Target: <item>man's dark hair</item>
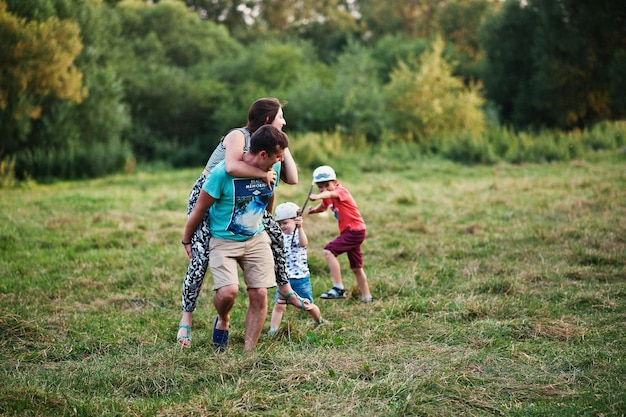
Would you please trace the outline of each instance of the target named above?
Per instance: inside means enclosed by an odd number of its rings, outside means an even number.
[[[250,144],[250,152],[253,154],[257,154],[262,151],[266,151],[267,154],[271,156],[275,155],[280,150],[288,147],[288,138],[286,134],[279,129],[271,125],[263,125],[251,135]]]

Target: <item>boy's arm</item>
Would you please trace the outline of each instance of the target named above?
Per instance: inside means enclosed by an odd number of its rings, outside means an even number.
[[[339,194],[335,191],[323,191],[323,192],[316,194],[311,194],[309,199],[313,201],[320,200],[336,198],[339,198]]]
[[[303,220],[301,216],[295,218],[296,228],[298,229],[299,233],[299,240],[298,242],[300,247],[304,247],[308,246],[308,239],[304,230],[302,226]]]
[[[325,211],[327,207],[322,202],[317,205],[317,206],[308,208],[308,214],[320,213],[321,212]]]
[[[320,193],[316,194],[311,194],[309,198],[312,201],[321,200],[319,204],[315,207],[309,207],[308,213],[319,213],[325,211],[327,208],[323,201],[326,199],[339,198],[339,194],[334,190],[332,191],[324,191]]]

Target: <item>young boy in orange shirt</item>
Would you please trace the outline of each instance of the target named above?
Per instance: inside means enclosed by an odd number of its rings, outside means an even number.
[[[363,269],[363,259],[361,246],[366,236],[366,226],[355,201],[348,190],[337,181],[336,174],[332,167],[325,165],[315,169],[313,173],[313,181],[317,186],[320,193],[309,196],[311,201],[321,200],[317,207],[309,207],[308,214],[324,212],[330,207],[338,221],[340,235],[324,247],[324,255],[329,267],[333,285],[331,289],[321,295],[321,299],[341,299],[346,298],[344,285],[342,281],[340,265],[336,257],[343,253],[347,253],[348,259],[361,293],[361,301],[365,303],[371,302],[372,298],[369,288],[366,275]]]

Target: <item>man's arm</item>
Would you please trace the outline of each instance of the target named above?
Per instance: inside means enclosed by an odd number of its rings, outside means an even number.
[[[182,240],[183,243],[191,242],[192,235],[194,234],[206,212],[213,204],[215,201],[215,197],[210,196],[203,188],[200,193],[196,204],[189,216],[184,229]],[[185,249],[190,259],[191,259],[191,247],[189,244],[185,244]]]

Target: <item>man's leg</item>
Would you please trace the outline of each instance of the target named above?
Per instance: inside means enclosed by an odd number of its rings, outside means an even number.
[[[245,332],[244,347],[244,351],[249,352],[253,350],[257,343],[263,328],[264,323],[267,315],[267,288],[252,288],[248,289],[249,303],[246,318]]]
[[[219,349],[225,348],[228,344],[228,331],[230,323],[230,312],[235,302],[239,287],[237,275],[238,263],[237,259],[244,251],[246,245],[239,242],[215,238],[210,239],[210,263],[214,284],[214,289],[213,302],[219,315],[214,325],[213,338],[213,344]]]
[[[216,328],[220,330],[228,330],[230,317],[229,314],[235,302],[238,291],[238,285],[227,285],[216,290],[213,297],[213,302],[217,310],[219,319]]]
[[[253,350],[257,343],[261,333],[267,314],[267,288],[273,287],[275,282],[274,277],[274,265],[272,257],[272,252],[270,248],[270,239],[266,232],[262,233],[250,239],[246,243],[246,253],[240,259],[239,264],[243,272],[244,278],[248,291],[249,303],[246,318],[246,324],[244,346],[244,351],[249,352]]]

